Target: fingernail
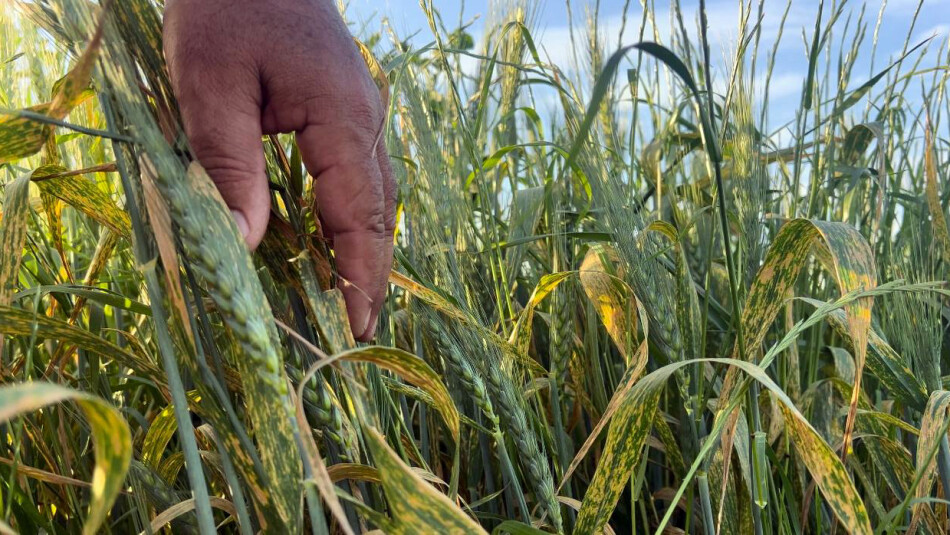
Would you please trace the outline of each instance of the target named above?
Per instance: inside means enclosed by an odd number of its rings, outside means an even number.
[[[374,317],[368,324],[368,326],[363,332],[362,337],[368,341],[374,337],[377,325],[378,317]]]
[[[231,213],[234,220],[243,237],[247,239],[249,232],[249,226],[246,218],[242,212],[235,210],[231,210]]]

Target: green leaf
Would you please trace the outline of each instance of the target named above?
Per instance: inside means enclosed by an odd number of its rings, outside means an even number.
[[[511,248],[507,250],[506,258],[508,275],[507,280],[516,282],[518,272],[521,267],[525,251],[528,247],[522,246],[514,246],[514,244],[525,243],[527,238],[533,235],[538,224],[543,211],[543,204],[545,196],[545,187],[536,187],[519,189],[514,192],[511,203],[511,211],[508,226],[508,234],[504,245]]]
[[[512,520],[507,520],[496,526],[492,531],[492,535],[548,535],[547,532],[521,522]]]
[[[38,294],[43,295],[51,293],[62,293],[76,296],[105,305],[129,311],[138,314],[151,315],[150,307],[138,301],[132,300],[120,294],[104,289],[93,286],[65,284],[61,285],[40,285],[19,292],[13,297],[14,301]]]
[[[110,509],[122,487],[132,457],[132,443],[130,431],[121,413],[107,402],[90,395],[49,383],[37,382],[0,387],[0,423],[49,405],[71,400],[77,404],[85,415],[91,430],[95,461],[92,483],[92,495],[86,520],[83,529],[83,534],[90,535],[96,533],[109,513]]]
[[[838,116],[858,102],[866,95],[875,84],[879,81],[893,68],[900,63],[907,57],[930,41],[933,38],[928,38],[915,46],[904,54],[897,60],[879,72],[845,97],[841,102],[826,118],[825,120]]]
[[[595,83],[585,114],[576,134],[566,158],[564,169],[572,170],[594,124],[604,99],[612,86],[614,77],[621,62],[628,52],[635,49],[645,52],[655,57],[664,63],[680,77],[694,95],[698,95],[699,91],[686,66],[672,51],[659,44],[651,42],[643,42],[621,48],[612,54],[605,64]],[[711,132],[707,127],[707,121],[703,121],[706,131],[706,138],[712,149],[710,153],[714,160],[719,158]],[[588,198],[588,205],[585,209],[584,214],[589,209],[592,198],[589,184],[584,183]]]

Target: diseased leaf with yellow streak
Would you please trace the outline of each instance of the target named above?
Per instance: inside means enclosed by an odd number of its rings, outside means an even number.
[[[902,402],[917,410],[923,410],[927,402],[928,397],[926,388],[923,384],[913,373],[899,354],[879,335],[875,329],[871,328],[869,332],[868,344],[871,350],[868,354],[867,365],[870,370],[887,389],[891,393]],[[853,345],[847,326],[847,319],[844,310],[836,310],[829,313],[827,318],[838,334],[842,336],[848,343]],[[817,308],[825,304],[821,301],[809,298],[798,299]]]
[[[32,178],[43,193],[60,199],[77,210],[101,224],[106,226],[121,236],[128,237],[131,231],[131,224],[129,215],[117,206],[110,196],[101,190],[96,183],[84,177],[77,175],[43,179],[48,176],[63,173],[66,168],[56,165],[51,165],[38,168],[32,173]]]
[[[300,435],[304,464],[310,468],[308,476],[322,497],[338,524],[338,529],[346,535],[354,535],[354,531],[350,525],[339,499],[334,490],[333,482],[311,432],[305,432]],[[292,387],[295,415],[300,429],[308,429],[310,426],[307,421],[303,404],[303,390],[317,372],[317,368],[312,368],[304,378],[300,381],[296,391]],[[320,507],[317,498],[307,488],[309,507]]]
[[[50,237],[54,246],[59,254],[67,276],[67,281],[71,283],[73,280],[65,250],[63,240],[64,231],[61,218],[62,210],[64,203],[59,199],[51,195],[45,193],[41,193],[41,199],[44,213],[46,216],[49,227]]]
[[[0,222],[0,305],[9,305],[17,285],[23,249],[25,245],[29,220],[29,175],[23,175],[5,186],[3,205],[4,218]]]
[[[422,284],[395,270],[391,270],[389,278],[389,282],[394,285],[405,290],[416,297],[422,300],[437,310],[467,325],[477,323],[470,315],[460,309],[446,298],[437,292],[428,288]]]
[[[84,535],[95,534],[109,513],[112,505],[122,488],[132,455],[132,443],[131,434],[122,414],[110,404],[94,396],[46,382],[34,382],[0,387],[0,422],[5,422],[17,416],[32,412],[46,406],[67,401],[74,401],[84,414],[91,430],[95,461],[92,480],[90,504],[83,530]]]
[[[161,512],[152,519],[150,525],[150,531],[154,533],[162,530],[162,527],[168,525],[177,518],[187,514],[196,509],[197,504],[194,498],[190,498],[176,504]],[[212,496],[209,499],[209,505],[214,508],[224,511],[236,520],[237,512],[233,503],[220,497]]]
[[[338,463],[327,467],[327,471],[333,484],[346,479],[376,483],[381,481],[379,470],[375,467],[354,463]],[[430,472],[420,468],[410,467],[413,472],[424,480],[433,484],[446,485],[445,482]]]
[[[750,352],[760,347],[773,321],[781,309],[801,270],[805,265],[809,251],[814,247],[820,259],[827,262],[842,294],[861,288],[870,289],[877,285],[877,277],[871,250],[863,236],[851,226],[843,223],[796,219],[785,224],[780,230],[768,252],[764,264],[760,269],[748,295],[742,315],[742,324]],[[866,350],[872,298],[863,297],[845,306],[849,331],[853,337],[857,371],[859,375]],[[753,355],[745,355],[746,361]]]
[[[842,463],[781,388],[757,365],[736,359],[697,359],[667,365],[646,376],[626,392],[621,408],[613,418],[604,450],[593,478],[584,497],[574,533],[580,535],[600,533],[608,520],[635,467],[653,420],[658,399],[668,381],[678,369],[707,362],[731,366],[745,373],[767,388],[780,403],[789,436],[803,460],[806,467],[839,520],[848,532],[863,535],[871,535],[870,521],[863,503]],[[729,416],[720,413],[718,421]]]
[[[478,524],[443,494],[427,483],[399,458],[397,454],[388,446],[382,436],[373,427],[365,426],[364,435],[380,474],[381,483],[390,507],[392,522],[386,533],[413,535],[420,533],[459,534],[486,533]]]
[[[583,460],[599,436],[604,427],[609,423],[616,413],[622,409],[624,403],[632,400],[628,396],[629,391],[633,388],[646,366],[648,354],[648,345],[645,339],[638,348],[634,361],[636,365],[628,368],[618,387],[615,391],[602,416],[577,453],[569,466],[565,471],[558,489],[560,490]]]
[[[174,406],[170,404],[152,419],[142,445],[140,459],[143,464],[154,470],[158,470],[161,464],[162,458],[168,448],[169,443],[177,431],[178,427],[174,412]],[[191,391],[187,393],[189,404],[199,402],[199,397],[196,391]]]
[[[630,289],[623,284],[621,279],[608,273],[607,268],[620,261],[615,251],[606,248],[599,253],[592,251],[588,253],[582,264],[580,274],[582,285],[597,309],[608,331],[629,363],[626,371],[600,419],[564,473],[559,489],[563,487],[594,444],[603,429],[614,417],[628,418],[644,408],[632,404],[640,403],[639,398],[632,397],[630,393],[645,369],[648,359],[648,344],[649,326],[647,314]],[[636,330],[637,320],[627,309],[630,302],[636,306],[644,336],[636,351],[630,354],[625,348],[633,341],[628,338]],[[617,455],[625,460],[631,460],[630,453],[638,453],[641,446],[636,443],[640,437],[632,434],[633,442],[626,444],[620,443],[612,449],[619,449]],[[615,432],[613,424],[608,435],[608,443]],[[604,265],[604,258],[609,263]],[[621,434],[627,431],[616,431]]]
[[[865,507],[840,459],[818,433],[789,401],[780,405],[786,424],[786,430],[795,446],[796,451],[839,520],[850,534],[869,535],[873,533],[868,515]],[[774,389],[772,395],[780,396]]]
[[[355,463],[339,463],[327,467],[328,472],[334,484],[346,479],[376,483],[380,482],[379,470],[374,467]]]
[[[738,355],[738,344],[733,357],[752,360],[765,338],[773,321],[781,310],[793,287],[800,271],[806,264],[809,252],[813,251],[832,274],[842,294],[858,289],[871,289],[877,286],[877,276],[872,251],[863,236],[853,227],[844,223],[803,219],[790,220],[779,230],[751,287],[742,314],[741,324],[746,340],[747,355]],[[873,297],[865,296],[848,303],[844,307],[847,329],[853,343],[856,383],[845,428],[842,453],[845,457],[849,447],[867,349],[868,332],[870,328]],[[726,406],[735,386],[736,369],[728,372],[720,394],[720,406]],[[736,416],[732,415],[723,440],[724,449],[731,449]]]
[[[398,375],[403,379],[422,389],[432,397],[435,406],[443,416],[454,440],[458,441],[460,434],[460,419],[458,411],[447,389],[436,372],[423,360],[417,356],[395,348],[379,346],[373,346],[350,350],[336,354],[331,358],[355,362],[369,362],[386,369]]]
[[[91,95],[88,91],[92,72],[102,39],[104,19],[101,19],[85,51],[78,59],[69,73],[57,82],[54,88],[51,102],[27,108],[28,111],[60,120],[66,117],[73,108]],[[53,130],[53,126],[20,116],[16,112],[0,117],[0,164],[6,163],[30,156],[40,150]]]
[[[611,515],[623,490],[627,486],[630,475],[639,461],[643,446],[651,428],[661,392],[673,369],[668,366],[645,377],[630,388],[623,391],[617,399],[617,409],[611,420],[606,443],[593,478],[583,498],[574,533],[578,535],[590,535],[601,532]]]
[[[33,155],[41,149],[45,141],[53,131],[53,127],[15,114],[6,114],[0,117],[0,164],[18,160]],[[49,103],[28,108],[31,112],[48,115]]]
[[[352,349],[356,344],[346,314],[345,302],[342,293],[339,289],[334,289],[324,292],[320,292],[316,290],[307,291],[306,296],[317,319],[316,326],[326,347],[330,351],[337,352]],[[308,258],[302,253],[298,260]]]
[[[913,505],[912,526],[920,521],[924,509],[930,508],[929,504],[922,499],[930,496],[930,490],[937,473],[937,457],[934,453],[938,448],[942,438],[940,433],[948,417],[948,410],[950,410],[950,391],[939,390],[932,393],[923,414],[917,446],[916,463],[916,471],[922,475],[916,487],[912,489],[913,497],[919,500]]]
[[[68,324],[62,321],[35,314],[29,311],[8,306],[0,306],[0,333],[13,336],[31,336],[35,333],[38,338],[57,340],[78,346],[105,357],[115,360],[158,385],[165,385],[165,375],[154,363],[107,340],[93,334],[86,330]]]

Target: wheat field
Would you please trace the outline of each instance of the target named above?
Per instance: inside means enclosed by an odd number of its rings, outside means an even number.
[[[264,138],[273,210],[263,245],[250,254],[207,174],[189,153],[161,54],[161,0],[7,0],[0,10],[0,533],[465,533],[938,534],[950,532],[950,387],[950,287],[950,167],[950,45],[945,35],[919,37],[921,3],[905,2],[911,25],[890,24],[883,4],[840,1],[808,2],[811,21],[789,20],[791,2],[735,1],[738,31],[727,44],[710,42],[705,2],[625,3],[620,33],[608,36],[592,1],[585,17],[569,21],[572,62],[557,65],[539,38],[538,1],[496,0],[477,34],[469,21],[443,19],[438,0],[422,0],[418,8],[428,24],[413,36],[399,34],[383,17],[353,28],[388,110],[385,138],[399,186],[398,225],[389,293],[373,344],[354,343],[310,178],[291,134]],[[807,74],[793,88],[795,106],[777,110],[778,36],[794,40]],[[878,49],[881,34],[901,35],[899,50]],[[761,23],[766,11],[778,21],[766,34]]]

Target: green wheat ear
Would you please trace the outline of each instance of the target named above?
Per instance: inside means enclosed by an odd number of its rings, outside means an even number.
[[[182,243],[197,273],[207,286],[211,297],[242,350],[232,361],[242,378],[247,408],[259,447],[261,460],[269,481],[267,485],[274,490],[274,501],[288,529],[300,523],[301,462],[297,448],[287,448],[287,444],[294,444],[293,435],[298,432],[293,405],[289,394],[278,334],[274,318],[242,236],[209,176],[196,161],[187,168],[186,180],[176,181],[156,177],[156,183],[168,202],[170,215],[179,228]]]

